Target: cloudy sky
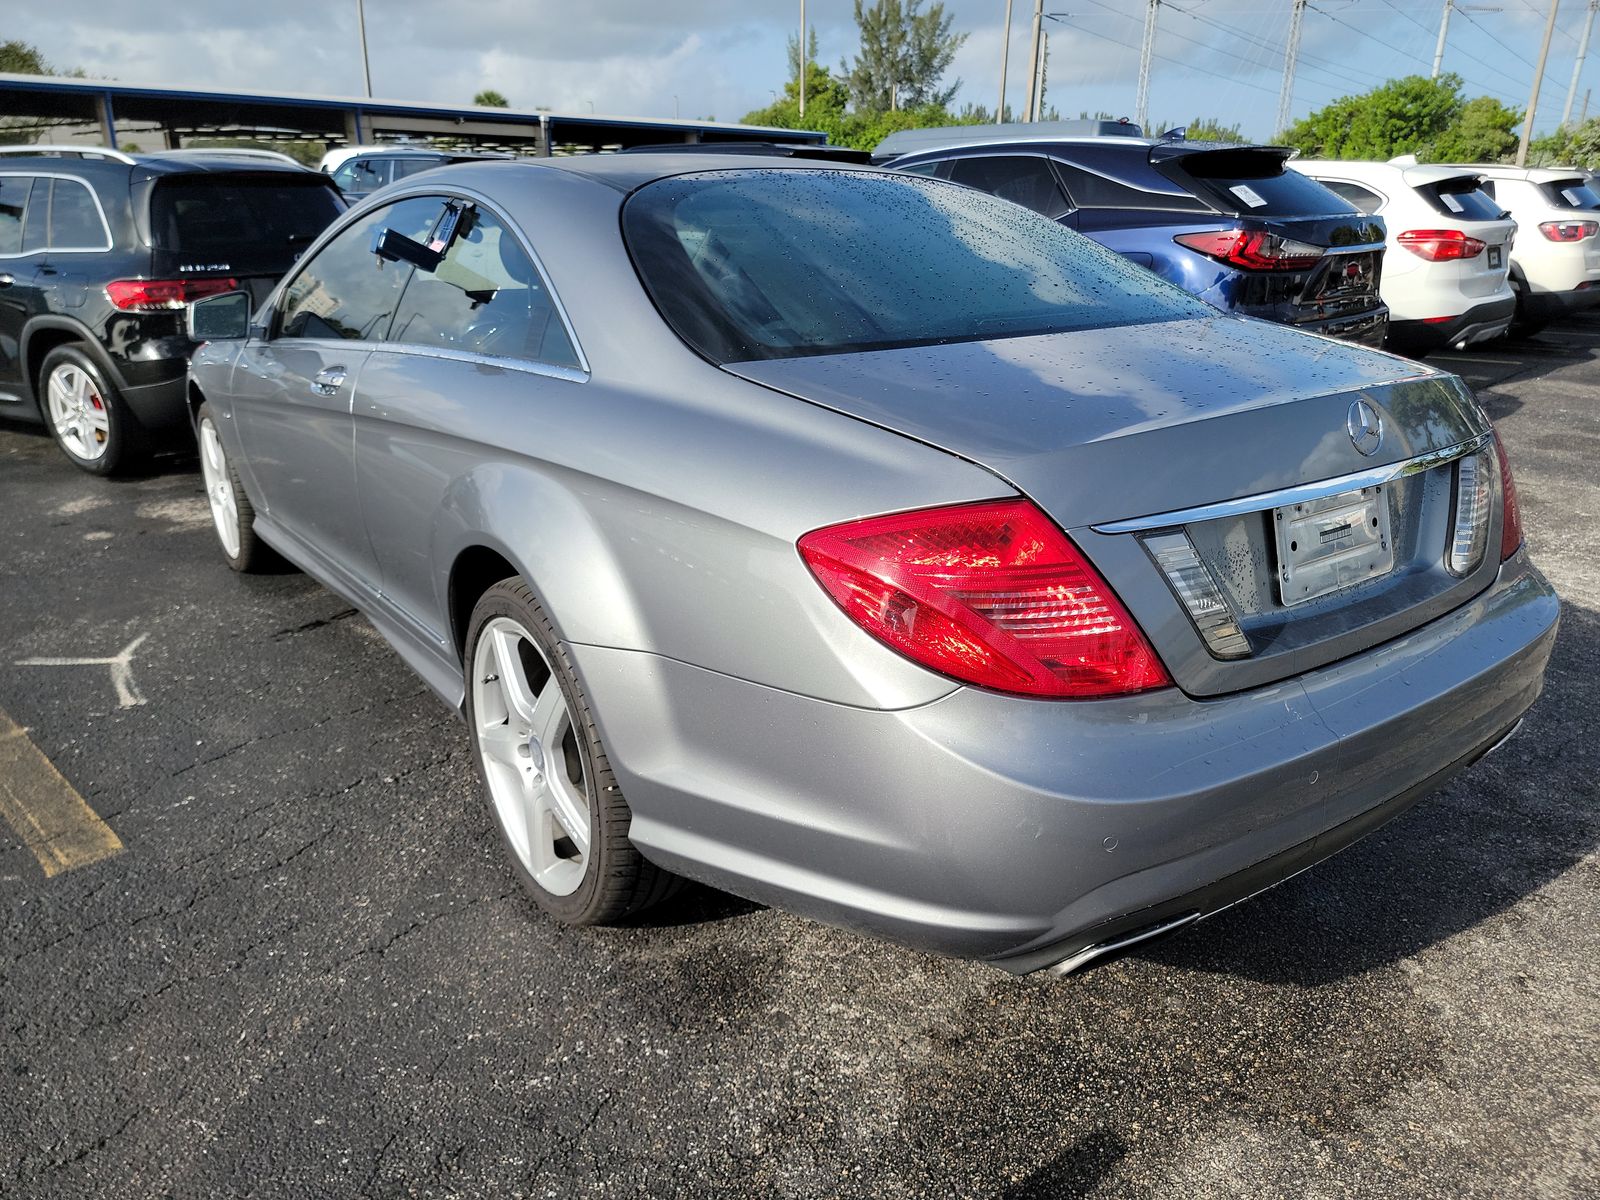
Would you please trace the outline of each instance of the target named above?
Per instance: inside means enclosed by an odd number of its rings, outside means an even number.
[[[798,27],[798,0],[475,0],[471,5],[421,0],[365,0],[374,93],[385,98],[460,103],[485,86],[499,89],[518,107],[548,106],[560,111],[736,119],[771,100],[786,74],[784,37]],[[11,6],[0,36],[33,42],[55,64],[125,81],[353,95],[362,90],[355,0],[61,0]],[[1151,122],[1177,123],[1202,115],[1239,123],[1247,136],[1269,137],[1277,104],[1291,0],[1163,0],[1152,77]],[[1305,16],[1293,116],[1394,76],[1430,70],[1443,0],[1314,0]],[[1132,116],[1145,0],[1047,0],[1051,54],[1049,102],[1071,117],[1086,109]],[[1520,109],[1526,102],[1549,0],[1498,0],[1453,15],[1444,66],[1467,79],[1469,94],[1490,93]],[[951,74],[963,81],[958,100],[994,105],[998,95],[1006,0],[945,0],[956,29],[969,33]],[[1562,0],[1535,127],[1542,133],[1560,120],[1587,8],[1586,0]],[[808,0],[807,15],[819,35],[821,60],[831,66],[856,49],[851,0]],[[1008,99],[1022,105],[1032,4],[1014,0]],[[1600,39],[1576,89],[1575,116],[1590,85],[1598,91],[1589,111],[1600,112]]]

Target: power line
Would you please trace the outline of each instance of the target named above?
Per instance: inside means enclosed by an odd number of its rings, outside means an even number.
[[[1274,89],[1213,71],[1161,54],[1153,54],[1154,57],[1181,67],[1235,84],[1274,94]],[[1068,27],[1139,53],[1139,47],[1099,31],[1075,24],[1069,20],[1058,16],[1056,20]]]

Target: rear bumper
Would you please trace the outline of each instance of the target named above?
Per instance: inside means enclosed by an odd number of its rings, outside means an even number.
[[[1548,322],[1576,312],[1585,311],[1600,304],[1600,283],[1589,283],[1582,287],[1566,291],[1524,291],[1519,298],[1518,320]]]
[[[1510,326],[1515,313],[1516,301],[1514,296],[1509,295],[1501,299],[1476,305],[1448,321],[1428,322],[1419,320],[1391,321],[1389,328],[1389,341],[1393,347],[1404,350],[1425,351],[1461,344],[1469,345],[1503,335]]]
[[[1214,911],[1335,851],[1433,789],[1511,729],[1540,692],[1560,612],[1552,590],[1519,552],[1490,589],[1459,609],[1379,648],[1292,680],[1201,702],[1172,689],[1113,701],[1051,704],[962,689],[928,705],[896,712],[856,709],[783,693],[649,654],[574,645],[572,649],[632,810],[634,843],[662,866],[751,898],[934,951],[984,959],[1017,973],[1051,966],[1089,946],[1173,918]]]
[[[1319,321],[1296,323],[1292,326],[1298,329],[1382,349],[1386,339],[1390,320],[1387,306],[1364,313]]]

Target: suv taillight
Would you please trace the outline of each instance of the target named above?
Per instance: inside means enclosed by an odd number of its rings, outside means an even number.
[[[188,303],[208,296],[240,290],[238,282],[235,278],[195,278],[171,280],[119,280],[106,284],[106,294],[115,307],[124,311],[160,311],[181,309]]]
[[[1541,223],[1538,227],[1543,235],[1549,240],[1557,242],[1576,242],[1600,232],[1600,223],[1589,220],[1576,220],[1574,221],[1555,221]]]
[[[1170,678],[1138,627],[1100,576],[1059,528],[1031,503],[1021,499],[977,503],[868,518],[815,530],[799,539],[798,548],[807,565],[829,595],[857,625],[913,661],[964,682],[1008,693],[1055,698],[1088,698],[1130,693],[1170,685]]]
[[[1501,561],[1508,559],[1522,546],[1523,539],[1517,490],[1504,444],[1496,434],[1496,447],[1498,452],[1502,497],[1503,528],[1501,547]]]
[[[1227,229],[1175,235],[1174,241],[1215,259],[1246,270],[1285,270],[1304,269],[1315,265],[1325,254],[1326,248],[1285,238],[1259,230]]]
[[[1466,235],[1463,231],[1455,229],[1426,229],[1405,231],[1397,235],[1396,243],[1427,261],[1434,262],[1472,259],[1486,250],[1486,242]]]

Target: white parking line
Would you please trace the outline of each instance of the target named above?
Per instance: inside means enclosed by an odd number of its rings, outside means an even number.
[[[134,653],[149,635],[145,633],[134,639],[116,655],[111,657],[83,658],[38,657],[18,660],[15,665],[22,666],[109,666],[120,707],[131,707],[145,704],[146,700],[137,688],[132,675],[131,662]]]

